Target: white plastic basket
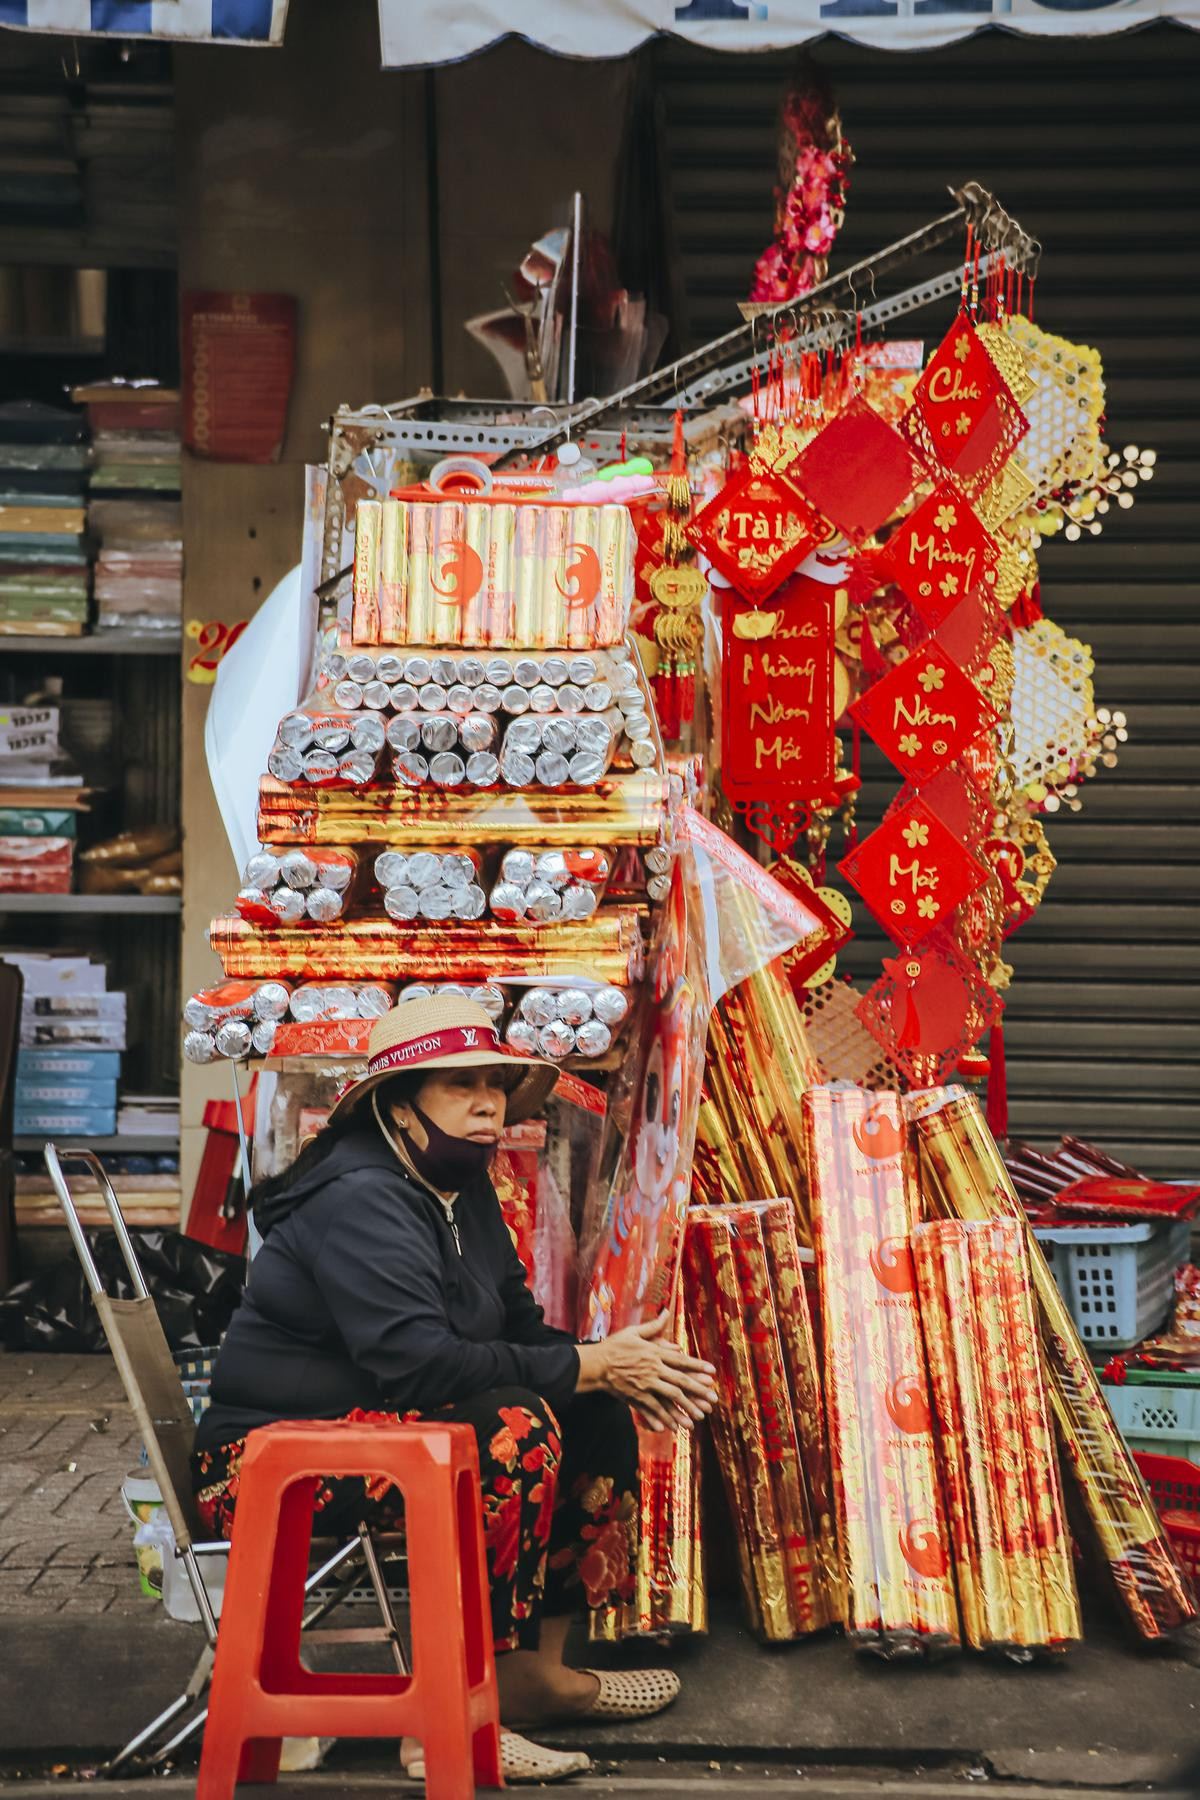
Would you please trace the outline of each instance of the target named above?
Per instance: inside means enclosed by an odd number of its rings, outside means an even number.
[[[1083,1341],[1119,1350],[1132,1347],[1161,1326],[1170,1308],[1176,1269],[1188,1259],[1191,1224],[1183,1222],[1037,1227],[1033,1228]]]

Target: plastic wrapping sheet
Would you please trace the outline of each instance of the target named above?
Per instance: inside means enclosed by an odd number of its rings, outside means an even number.
[[[1029,1266],[1022,1227],[1014,1218],[985,1221],[943,1220],[918,1226],[912,1237],[923,1326],[929,1361],[953,1555],[965,1637],[973,1649],[999,1649],[1022,1661],[1038,1650],[1063,1650],[1081,1637],[1081,1624],[1053,1432],[1043,1378]]]
[[[1156,1640],[1197,1618],[1196,1597],[1155,1511],[1142,1478],[1117,1429],[1068,1310],[1032,1232],[1024,1228],[1042,1343],[1049,1398],[1064,1454],[1063,1470],[1068,1492],[1074,1489],[1087,1522],[1091,1548],[1108,1572],[1132,1627],[1143,1640]],[[921,1186],[927,1210],[941,1217],[968,1220],[1023,1219],[1023,1212],[1002,1159],[973,1095],[952,1086],[909,1096],[905,1103],[919,1153]]]
[[[798,1398],[792,1388],[775,1299],[766,1217],[771,1209],[789,1219],[788,1202],[767,1201],[748,1205],[691,1208],[685,1240],[685,1312],[696,1353],[716,1365],[720,1400],[709,1421],[734,1525],[746,1609],[753,1629],[769,1641],[785,1641],[821,1630],[839,1615],[838,1595],[826,1583],[797,1419]]]
[[[930,1399],[910,1242],[916,1211],[916,1188],[899,1096],[847,1087],[812,1087],[803,1098],[814,1231],[820,1282],[828,1428],[846,1597],[846,1627],[858,1646],[889,1656],[957,1648],[959,1631],[949,1542],[935,1458]]]
[[[823,927],[799,897],[787,892],[719,830],[684,805],[679,813],[678,850],[650,961],[650,995],[641,1037],[627,1064],[621,1088],[610,1099],[609,1182],[595,1194],[581,1232],[587,1277],[581,1296],[579,1335],[589,1341],[655,1315],[671,1302],[677,1277],[700,1104],[705,1036],[712,1008],[729,990]]]

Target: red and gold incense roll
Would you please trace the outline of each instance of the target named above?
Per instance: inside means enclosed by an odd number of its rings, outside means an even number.
[[[374,645],[380,641],[380,549],[382,522],[382,502],[362,498],[358,503],[355,514],[355,541],[353,575],[353,605],[352,624],[353,642],[360,645]]]
[[[1024,1512],[1028,1523],[1028,1544],[1045,1647],[1062,1650],[1081,1637],[1082,1629],[1060,1476],[1038,1341],[1031,1278],[1024,1231],[1016,1221],[996,1220],[986,1227],[989,1257],[974,1279],[977,1293],[985,1286],[998,1297],[1005,1354],[1011,1374],[1008,1390],[1015,1412],[1015,1426],[1023,1451]]]
[[[478,846],[535,844],[544,848],[574,848],[581,842],[602,847],[624,844],[648,846],[657,842],[666,816],[667,791],[662,777],[652,772],[609,773],[595,788],[572,790],[470,790],[405,789],[392,786],[341,790],[298,788],[264,775],[259,788],[259,836],[263,845],[366,844],[404,848],[458,849],[464,841]]]
[[[733,1522],[746,1611],[751,1628],[769,1641],[784,1641],[793,1636],[793,1622],[783,1558],[780,1528],[774,1505],[751,1352],[743,1320],[741,1294],[730,1233],[719,1223],[727,1208],[695,1209],[688,1217],[684,1246],[684,1288],[688,1330],[696,1353],[716,1366],[719,1398],[709,1423]]]
[[[381,502],[381,526],[379,552],[379,642],[386,643],[404,642],[407,628],[407,611],[410,576],[408,539],[410,510],[402,501],[390,499]]]
[[[642,963],[641,934],[636,914],[620,909],[602,909],[588,921],[560,926],[552,933],[524,924],[500,926],[493,921],[457,921],[452,927],[426,926],[417,929],[388,920],[357,920],[329,928],[257,930],[236,916],[224,915],[212,921],[208,937],[227,974],[264,979],[289,971],[299,979],[348,981],[414,979],[483,982],[504,971],[538,979],[565,976],[591,978],[624,987],[636,979]]]
[[[1026,1240],[1050,1402],[1065,1454],[1064,1474],[1077,1490],[1096,1544],[1135,1630],[1146,1640],[1158,1639],[1198,1617],[1192,1588],[1159,1522],[1139,1472],[1117,1430],[1067,1308],[1037,1242],[1026,1227]],[[965,1219],[1024,1218],[1014,1188],[974,1097],[958,1089],[943,1089],[912,1096],[907,1104],[919,1149],[922,1190],[928,1207],[939,1216]]]
[[[772,1292],[792,1404],[814,1538],[815,1557],[825,1590],[830,1620],[845,1621],[844,1581],[839,1554],[824,1402],[809,1302],[797,1239],[795,1210],[789,1199],[774,1198],[764,1202],[760,1208]]]
[[[592,1641],[620,1641],[623,1637],[706,1632],[707,1606],[701,1539],[700,1459],[693,1431],[682,1429],[673,1433],[653,1433],[639,1429],[641,1505],[638,1524],[638,1545],[634,1599],[624,1605],[592,1611],[588,1617]],[[675,1309],[672,1335],[680,1348],[687,1348],[681,1288]]]
[[[948,1649],[958,1644],[958,1619],[950,1568],[950,1554],[934,1455],[932,1421],[910,1246],[914,1198],[898,1095],[818,1086],[804,1095],[810,1181],[822,1299],[830,1446],[836,1479],[849,1630],[862,1644],[884,1652]]]
[[[784,1569],[794,1634],[805,1635],[833,1623],[834,1614],[816,1556],[815,1535],[799,1449],[797,1426],[773,1297],[769,1257],[765,1243],[763,1211],[768,1201],[721,1210],[720,1224],[730,1230],[742,1298],[743,1316],[757,1388],[759,1410],[776,1514],[781,1534]]]

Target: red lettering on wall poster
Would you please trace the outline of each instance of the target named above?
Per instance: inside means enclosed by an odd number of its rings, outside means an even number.
[[[756,612],[727,590],[724,615],[722,780],[732,804],[760,801],[809,805],[828,798],[834,781],[836,751],[833,712],[833,622],[831,589],[806,580],[792,582],[775,595],[770,612]],[[770,631],[761,636],[741,635],[738,620],[750,620],[752,630],[770,619]]]

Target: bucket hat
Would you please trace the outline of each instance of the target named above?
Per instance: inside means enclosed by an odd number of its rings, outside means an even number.
[[[367,1072],[343,1093],[330,1112],[330,1121],[357,1110],[375,1089],[401,1073],[496,1066],[518,1076],[509,1092],[505,1123],[518,1123],[539,1111],[557,1082],[559,1070],[552,1062],[511,1053],[502,1043],[492,1018],[481,1006],[465,998],[445,995],[413,999],[397,1006],[376,1021],[369,1036]]]

